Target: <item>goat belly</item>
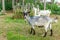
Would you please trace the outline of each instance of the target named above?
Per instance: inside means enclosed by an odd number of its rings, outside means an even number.
[[[35,22],[35,25],[38,26],[44,26],[45,24],[46,23],[39,22]]]

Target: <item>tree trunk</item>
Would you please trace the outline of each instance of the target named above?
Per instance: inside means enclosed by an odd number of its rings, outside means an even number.
[[[16,1],[12,0],[12,7],[14,11],[14,2]]]
[[[46,10],[46,0],[44,0],[44,10]]]
[[[23,10],[24,8],[24,0],[23,0],[22,5],[23,3]]]
[[[24,5],[24,0],[23,1],[23,7]]]
[[[4,13],[5,11],[5,0],[2,0],[2,9]]]

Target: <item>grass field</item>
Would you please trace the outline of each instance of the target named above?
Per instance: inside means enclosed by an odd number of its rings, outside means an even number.
[[[50,32],[49,30],[48,33],[46,37],[42,37],[41,34],[42,36],[44,32],[44,28],[40,28],[36,27],[35,30],[36,28],[35,32],[36,30],[36,35],[29,34],[30,30],[30,27],[27,22],[26,24],[25,21],[22,19],[13,19],[9,18],[12,16],[10,14],[6,15],[0,16],[0,40],[60,40],[60,16],[58,15],[57,14],[58,18],[58,22],[53,24],[52,25],[53,32],[53,36],[49,36]]]

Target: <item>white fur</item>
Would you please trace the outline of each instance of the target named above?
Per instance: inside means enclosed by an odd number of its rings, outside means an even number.
[[[30,24],[33,29],[35,29],[35,25],[38,26],[44,26],[46,33],[50,27],[51,30],[52,28],[52,26],[51,25],[54,20],[51,18],[49,17],[43,18],[43,16],[41,21],[41,15],[40,18],[36,17],[35,16],[32,20],[29,16],[27,17],[26,15],[26,18]],[[37,20],[37,18],[38,18],[38,19]]]
[[[38,12],[39,15],[50,16],[51,12],[50,10],[40,10],[39,14]]]
[[[43,15],[44,16],[50,16],[51,12],[50,10],[39,10],[39,8],[33,7],[34,13],[35,16],[39,16]]]

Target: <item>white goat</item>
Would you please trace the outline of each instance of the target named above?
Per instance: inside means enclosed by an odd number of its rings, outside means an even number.
[[[28,13],[30,12],[25,12],[24,15],[25,18],[31,26],[31,32],[30,33],[34,32],[32,33],[35,34],[35,28],[34,30],[35,26],[44,26],[45,31],[44,38],[46,36],[48,29],[49,27],[51,31],[51,37],[52,35],[52,30],[51,26],[52,28],[51,23],[53,22],[57,22],[56,18],[54,19],[51,18],[47,16],[37,16],[29,17]]]
[[[46,16],[50,16],[51,12],[50,10],[40,10],[40,12],[38,12],[38,14]]]
[[[49,28],[50,28],[51,33],[51,37],[53,32],[52,31],[52,25],[51,24],[53,21],[56,22],[56,19],[51,19],[50,17],[44,16],[36,16],[38,17],[34,16],[34,17],[25,16],[28,22],[31,26],[31,32],[30,33],[34,32],[32,33],[35,34],[35,28],[34,30],[35,26],[44,26],[45,32],[44,37],[45,37]]]
[[[33,15],[38,16],[42,16],[40,15],[46,16],[50,16],[51,12],[50,10],[38,10],[40,9],[33,6],[33,9],[35,14]]]

